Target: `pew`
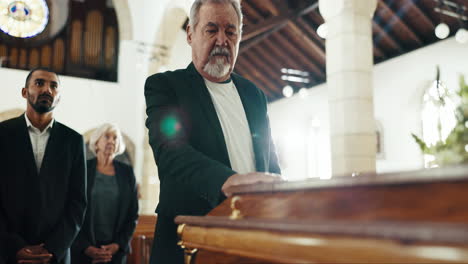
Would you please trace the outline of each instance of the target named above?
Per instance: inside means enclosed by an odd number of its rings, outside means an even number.
[[[232,187],[231,192],[235,193],[206,216],[178,216],[175,221],[178,225],[179,245],[185,250],[185,264],[219,264],[300,263],[468,263],[468,166],[457,166],[447,168],[429,169],[411,172],[376,174],[364,174],[353,177],[336,177],[329,180],[310,179],[306,180]]]
[[[155,226],[157,221],[157,215],[140,215],[138,219],[138,223],[136,227],[135,231],[132,237],[131,246],[132,249],[127,258],[127,264],[148,264],[151,252],[152,242],[153,244]]]

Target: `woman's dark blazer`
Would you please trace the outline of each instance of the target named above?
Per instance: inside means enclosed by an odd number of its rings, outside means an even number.
[[[130,242],[137,223],[138,215],[138,200],[135,176],[131,167],[114,159],[113,164],[115,169],[115,173],[119,190],[119,215],[116,224],[116,229],[114,233],[114,238],[113,242],[118,244],[120,249],[113,257],[113,263],[121,263],[126,255],[130,250]],[[84,254],[84,250],[90,246],[95,246],[96,242],[93,219],[93,210],[91,204],[93,203],[91,194],[94,187],[96,173],[97,159],[95,158],[87,161],[88,189],[88,208],[83,226],[72,247],[72,264],[82,264],[91,263],[92,259]]]

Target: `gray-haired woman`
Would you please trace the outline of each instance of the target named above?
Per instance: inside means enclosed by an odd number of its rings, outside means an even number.
[[[97,157],[87,161],[88,189],[88,208],[83,226],[72,248],[72,264],[99,263],[107,263],[122,264],[126,263],[126,255],[130,249],[129,244],[136,225],[138,214],[138,202],[135,178],[131,167],[114,159],[116,155],[124,153],[125,147],[120,130],[114,124],[104,124],[94,131],[90,138],[89,148]]]

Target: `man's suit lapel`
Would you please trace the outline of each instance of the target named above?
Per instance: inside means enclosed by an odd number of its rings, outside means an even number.
[[[62,144],[63,144],[61,135],[60,130],[60,125],[54,120],[54,124],[53,124],[51,129],[49,138],[46,147],[41,167],[39,174],[41,178],[46,177],[47,173],[46,173],[50,166],[53,162],[52,157],[60,157],[61,153],[59,153],[61,143]]]
[[[193,64],[190,64],[187,69],[191,78],[191,85],[190,89],[196,93],[200,97],[198,102],[203,111],[205,116],[209,123],[211,127],[207,127],[206,131],[214,134],[214,138],[212,139],[218,141],[214,145],[220,147],[220,152],[223,156],[226,163],[229,167],[231,167],[224,136],[223,131],[210,95],[208,90],[202,77],[196,70]],[[199,122],[196,120],[192,120],[192,122]]]
[[[265,155],[263,147],[262,149],[261,136],[261,127],[259,127],[262,123],[260,119],[258,108],[258,99],[251,95],[255,92],[256,87],[251,87],[247,82],[243,82],[237,75],[231,74],[232,78],[241,99],[248,123],[249,125],[255,157],[257,171],[261,172],[265,171]]]
[[[36,175],[37,177],[38,171],[37,166],[36,164],[31,141],[28,130],[24,114],[17,118],[17,123],[20,133],[18,133],[18,141],[17,139],[18,146],[18,150],[23,151],[25,151],[24,159],[24,163],[27,167],[31,174],[32,175]]]
[[[28,183],[26,187],[25,186],[24,199],[28,202],[22,206],[24,206],[23,210],[25,210],[27,218],[33,217],[41,219],[42,215],[41,208],[38,207],[36,201],[40,201],[42,198],[39,185],[40,186],[41,182],[39,177],[31,142],[26,122],[24,114],[17,118],[17,131],[18,131],[16,143],[19,145],[17,150],[23,158],[23,162],[16,166],[25,166],[25,173],[22,180]]]

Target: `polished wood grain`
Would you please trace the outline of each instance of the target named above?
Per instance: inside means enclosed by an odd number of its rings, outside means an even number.
[[[237,204],[242,214],[247,218],[252,217],[270,219],[303,219],[319,221],[328,219],[362,221],[425,221],[429,220],[456,223],[468,223],[468,181],[394,185],[390,186],[372,186],[321,188],[291,192],[256,193],[239,195],[241,199]],[[214,216],[228,216],[231,212],[230,203],[232,199],[228,199],[221,205],[208,214]]]
[[[266,261],[244,257],[228,254],[221,252],[216,252],[205,250],[199,250],[196,256],[195,260],[198,259],[198,263],[203,260],[203,264],[267,264],[271,263],[270,261]]]
[[[277,191],[293,191],[315,189],[320,189],[338,187],[376,186],[395,186],[404,184],[421,183],[464,181],[468,181],[468,165],[459,165],[450,167],[418,170],[396,173],[383,173],[379,174],[373,173],[367,173],[359,174],[353,178],[352,175],[342,175],[342,177],[335,177],[331,179],[312,179],[296,181],[287,181],[271,183],[256,184],[240,186],[235,186],[228,189],[230,193],[238,194],[247,193],[272,192]]]
[[[204,217],[180,216],[176,217],[176,223],[185,225],[181,233],[181,240],[184,247],[199,250],[195,258],[195,263],[234,263],[239,258],[245,258],[254,263],[338,263],[468,263],[468,165],[448,168],[399,173],[360,175],[356,177],[340,177],[329,180],[309,180],[293,182],[271,183],[236,187],[231,190],[236,194],[226,200]],[[233,208],[239,210],[241,217],[230,219]],[[211,262],[215,255],[223,261]]]
[[[195,257],[195,263],[201,264],[210,263],[222,264],[227,263],[233,263],[230,258],[218,258],[215,262],[211,262],[213,255],[208,252],[220,253],[249,259],[250,263],[372,263],[468,263],[468,245],[440,245],[428,243],[424,244],[407,244],[392,240],[364,238],[358,237],[311,235],[306,235],[299,233],[290,233],[286,235],[282,233],[274,232],[250,230],[237,230],[221,228],[209,228],[186,226],[183,232],[185,247],[196,248],[208,251]]]
[[[233,189],[237,194],[233,195],[241,197],[237,205],[243,215],[247,218],[251,217],[269,219],[299,219],[319,221],[332,219],[337,220],[370,221],[426,221],[454,223],[468,223],[468,166],[445,169],[427,170],[397,174],[367,175],[355,177],[340,178],[329,180],[313,180],[272,184],[264,184],[240,187]],[[231,212],[230,204],[232,199],[228,199],[208,214],[212,216],[228,216]]]
[[[155,227],[157,220],[157,215],[140,215],[138,219],[138,223],[132,238],[131,245],[132,251],[128,255],[127,264],[145,264],[149,263],[152,245],[154,239],[154,235]]]
[[[206,216],[207,217],[184,216],[180,216],[176,218],[176,223],[183,223],[191,226],[224,228],[250,230],[257,230],[270,231],[284,233],[293,233],[331,235],[355,236],[398,240],[407,243],[411,242],[444,243],[468,244],[468,224],[451,224],[427,222],[399,222],[343,221],[332,220],[322,221],[279,219],[274,220],[270,219],[249,219],[233,220],[226,217]]]

